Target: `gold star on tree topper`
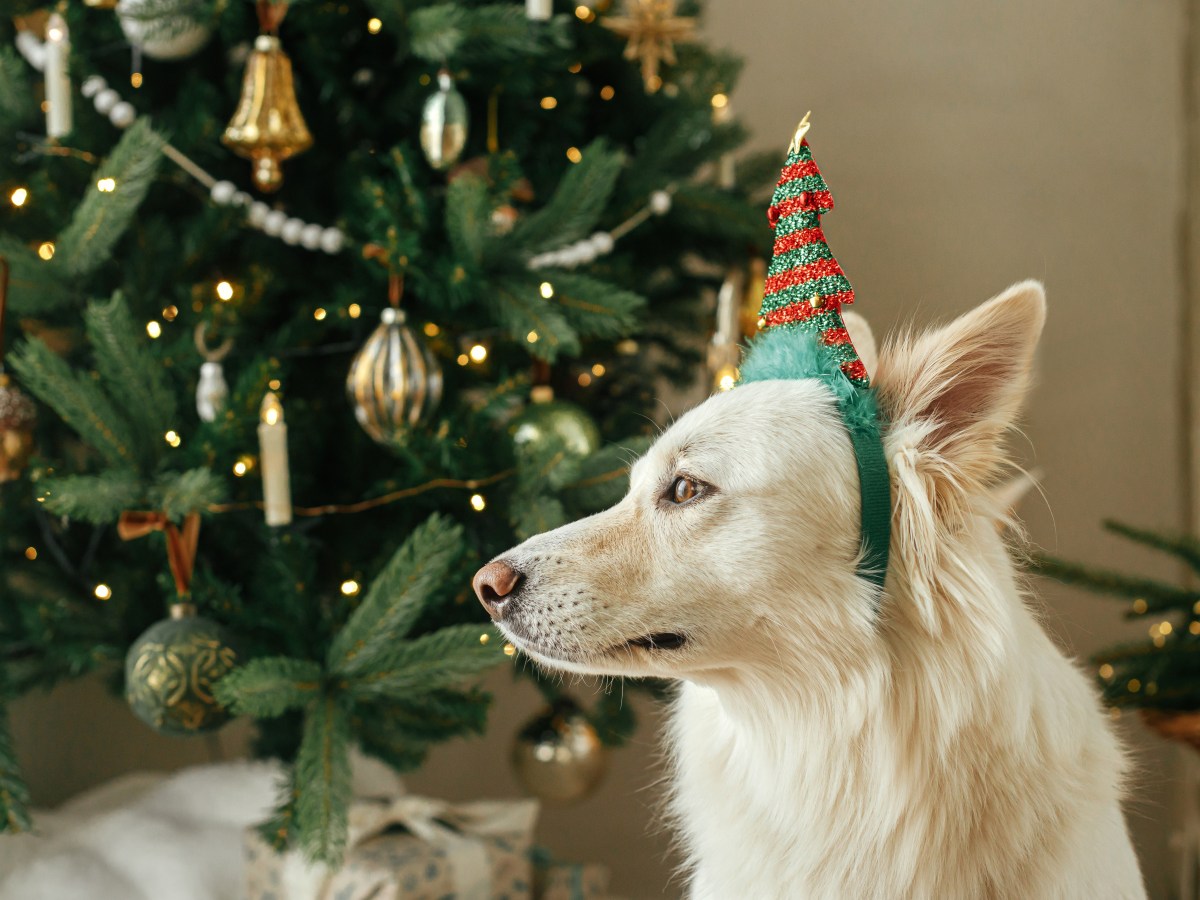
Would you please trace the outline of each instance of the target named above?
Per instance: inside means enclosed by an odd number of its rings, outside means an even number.
[[[694,37],[697,22],[696,18],[676,16],[677,0],[625,0],[621,16],[607,16],[601,24],[629,41],[623,56],[631,60],[640,60],[641,72],[647,92],[654,93],[661,87],[662,81],[658,71],[661,64],[675,64],[674,42],[690,40]]]

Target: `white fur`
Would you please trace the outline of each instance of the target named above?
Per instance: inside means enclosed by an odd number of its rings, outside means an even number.
[[[675,423],[633,468],[628,496],[607,511],[532,539],[499,557],[525,575],[499,623],[510,639],[544,666],[573,672],[675,678],[681,681],[668,740],[674,763],[673,815],[681,832],[693,898],[1140,898],[1146,894],[1119,806],[1125,760],[1084,674],[1055,647],[1027,606],[996,521],[1006,515],[994,492],[1007,464],[1002,444],[1024,394],[1045,308],[1041,286],[1027,281],[938,331],[894,341],[877,355],[863,320],[850,322],[890,422],[885,441],[893,489],[892,564],[881,600],[854,572],[859,548],[858,485],[851,445],[829,391],[810,379],[753,383],[710,399]],[[711,486],[689,504],[672,505],[664,495],[681,473]],[[641,636],[685,634],[684,647],[643,649],[626,643]]]

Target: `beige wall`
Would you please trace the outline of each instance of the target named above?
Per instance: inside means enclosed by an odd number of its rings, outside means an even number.
[[[1183,527],[1185,512],[1177,327],[1182,306],[1176,229],[1182,206],[1184,0],[1012,0],[1003,4],[932,2],[805,3],[794,0],[712,0],[707,34],[749,58],[734,103],[762,147],[783,149],[799,114],[814,110],[811,140],[838,199],[838,210],[826,219],[827,233],[877,331],[904,322],[926,323],[961,311],[1021,277],[1043,277],[1049,289],[1050,317],[1041,358],[1041,378],[1019,451],[1045,472],[1046,500],[1025,503],[1031,535],[1044,547],[1081,560],[1151,570],[1161,562],[1102,534],[1098,522],[1107,515],[1150,526]],[[206,747],[152,736],[93,686],[75,686],[17,705],[17,736],[38,797],[50,802],[112,773],[138,765],[164,767],[203,757]],[[658,896],[667,878],[666,836],[648,834],[656,792],[654,720],[649,716],[634,748],[619,753],[603,795],[572,809],[545,813],[543,838],[562,854],[606,861],[618,868],[615,887],[630,897]],[[411,786],[456,797],[511,794],[516,790],[507,762],[509,737],[537,704],[531,688],[495,677],[499,700],[488,739],[442,747]],[[1124,724],[1141,766],[1130,817],[1154,897],[1166,897],[1173,880],[1166,848],[1176,756],[1132,723]],[[1079,655],[1141,629],[1122,624],[1116,606],[1052,585],[1040,585],[1051,628]]]

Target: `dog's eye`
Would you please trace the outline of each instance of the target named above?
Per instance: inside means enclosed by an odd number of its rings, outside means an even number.
[[[699,494],[699,488],[696,482],[684,476],[680,476],[675,479],[671,486],[669,494],[671,502],[678,504],[682,504],[691,500]]]

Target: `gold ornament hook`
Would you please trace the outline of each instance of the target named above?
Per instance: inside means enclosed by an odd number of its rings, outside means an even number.
[[[201,322],[196,327],[194,334],[194,343],[199,353],[206,362],[221,362],[229,355],[234,345],[233,337],[227,337],[216,349],[210,349],[206,341],[207,323]]]
[[[811,125],[809,118],[812,111],[807,111],[796,129],[788,150],[789,154],[793,154],[798,152]]]

